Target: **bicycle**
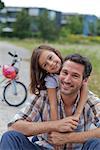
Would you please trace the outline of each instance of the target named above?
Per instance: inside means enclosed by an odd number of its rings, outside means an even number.
[[[3,86],[3,93],[2,91],[3,97],[2,101],[3,100],[5,100],[5,101],[8,105],[17,107],[18,106],[24,103],[27,98],[27,89],[25,85],[21,82],[17,79],[19,79],[18,75],[19,71],[19,65],[16,68],[16,64],[19,64],[20,64],[21,58],[20,59],[16,53],[14,54],[10,52],[7,53],[12,57],[11,65],[4,65],[1,67],[0,65],[1,69],[1,74],[0,78],[1,76],[0,80],[1,78],[0,84],[2,88]]]

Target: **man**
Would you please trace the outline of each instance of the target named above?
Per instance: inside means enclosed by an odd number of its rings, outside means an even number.
[[[79,121],[73,115],[77,107],[78,102],[80,98],[79,92],[82,86],[87,80],[91,73],[92,67],[88,59],[78,54],[74,54],[66,57],[63,64],[59,77],[60,86],[60,90],[57,94],[58,98],[58,116],[60,120],[54,121],[50,121],[50,108],[48,99],[46,91],[41,91],[39,96],[33,95],[31,101],[27,103],[26,107],[21,110],[9,124],[9,131],[5,133],[2,137],[0,146],[0,150],[22,150],[20,149],[27,150],[53,150],[55,146],[59,145],[61,150],[100,150],[100,108],[99,110],[100,104],[100,99],[96,97],[93,93],[89,92],[88,95],[88,99],[85,105]],[[29,141],[27,137],[33,136],[37,135],[38,140],[33,143]]]

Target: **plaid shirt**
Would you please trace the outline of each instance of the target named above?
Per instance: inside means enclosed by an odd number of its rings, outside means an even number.
[[[31,100],[26,103],[25,107],[21,109],[19,113],[17,113],[13,119],[8,125],[9,126],[16,121],[20,119],[25,119],[30,122],[37,122],[46,121],[50,120],[50,107],[47,94],[46,91],[41,91],[40,96],[38,96],[32,95]],[[76,132],[80,132],[88,130],[94,127],[100,127],[100,99],[97,97],[91,92],[89,92],[88,97],[87,103],[86,103],[82,114],[81,115],[81,116],[78,127],[77,126]],[[58,118],[61,119],[67,116],[66,115],[64,108],[64,104],[62,100],[60,95],[60,91],[59,90],[57,94],[58,98]],[[39,141],[35,142],[38,144],[44,146],[42,147],[47,147],[49,150],[54,149],[52,145],[50,145],[47,141],[47,134],[40,134],[42,135],[38,135]],[[77,143],[79,144],[73,143],[72,144],[68,144],[61,146],[61,150],[69,150],[67,149],[74,150],[81,150],[83,145],[84,144]],[[79,99],[79,95],[76,101],[76,102],[73,107],[73,115],[75,111],[76,110]],[[69,146],[71,145],[71,147]]]

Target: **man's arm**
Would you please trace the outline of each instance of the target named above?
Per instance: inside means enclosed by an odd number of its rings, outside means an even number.
[[[79,132],[65,133],[61,133],[55,132],[57,133],[52,133],[49,135],[49,139],[48,139],[51,144],[57,145],[61,145],[69,143],[83,143],[89,139],[92,138],[96,138],[94,137],[99,138],[100,138],[100,128],[95,128],[97,129],[93,129],[88,131],[83,132]]]
[[[53,126],[51,121],[45,122],[29,122],[25,120],[19,120],[17,121],[11,125],[8,129],[11,130],[15,130],[20,132],[27,136],[37,135],[42,133],[54,131],[55,130],[55,126]]]
[[[78,122],[77,118],[73,116],[72,117],[68,117],[60,120],[52,121],[36,122],[31,122],[24,120],[19,120],[14,123],[10,125],[9,130],[14,130],[22,132],[24,135],[29,136],[36,135],[44,133],[47,133],[55,131],[56,132],[62,132],[73,131],[73,129],[77,128]]]

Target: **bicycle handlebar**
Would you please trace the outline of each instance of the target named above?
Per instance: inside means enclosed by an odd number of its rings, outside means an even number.
[[[15,55],[10,52],[8,52],[9,55],[13,57],[18,57],[18,55],[16,53]]]
[[[13,59],[11,65],[13,66],[18,62],[22,60],[21,57],[20,59],[16,53],[14,55],[13,53],[9,51],[8,53],[12,58],[13,56]]]

